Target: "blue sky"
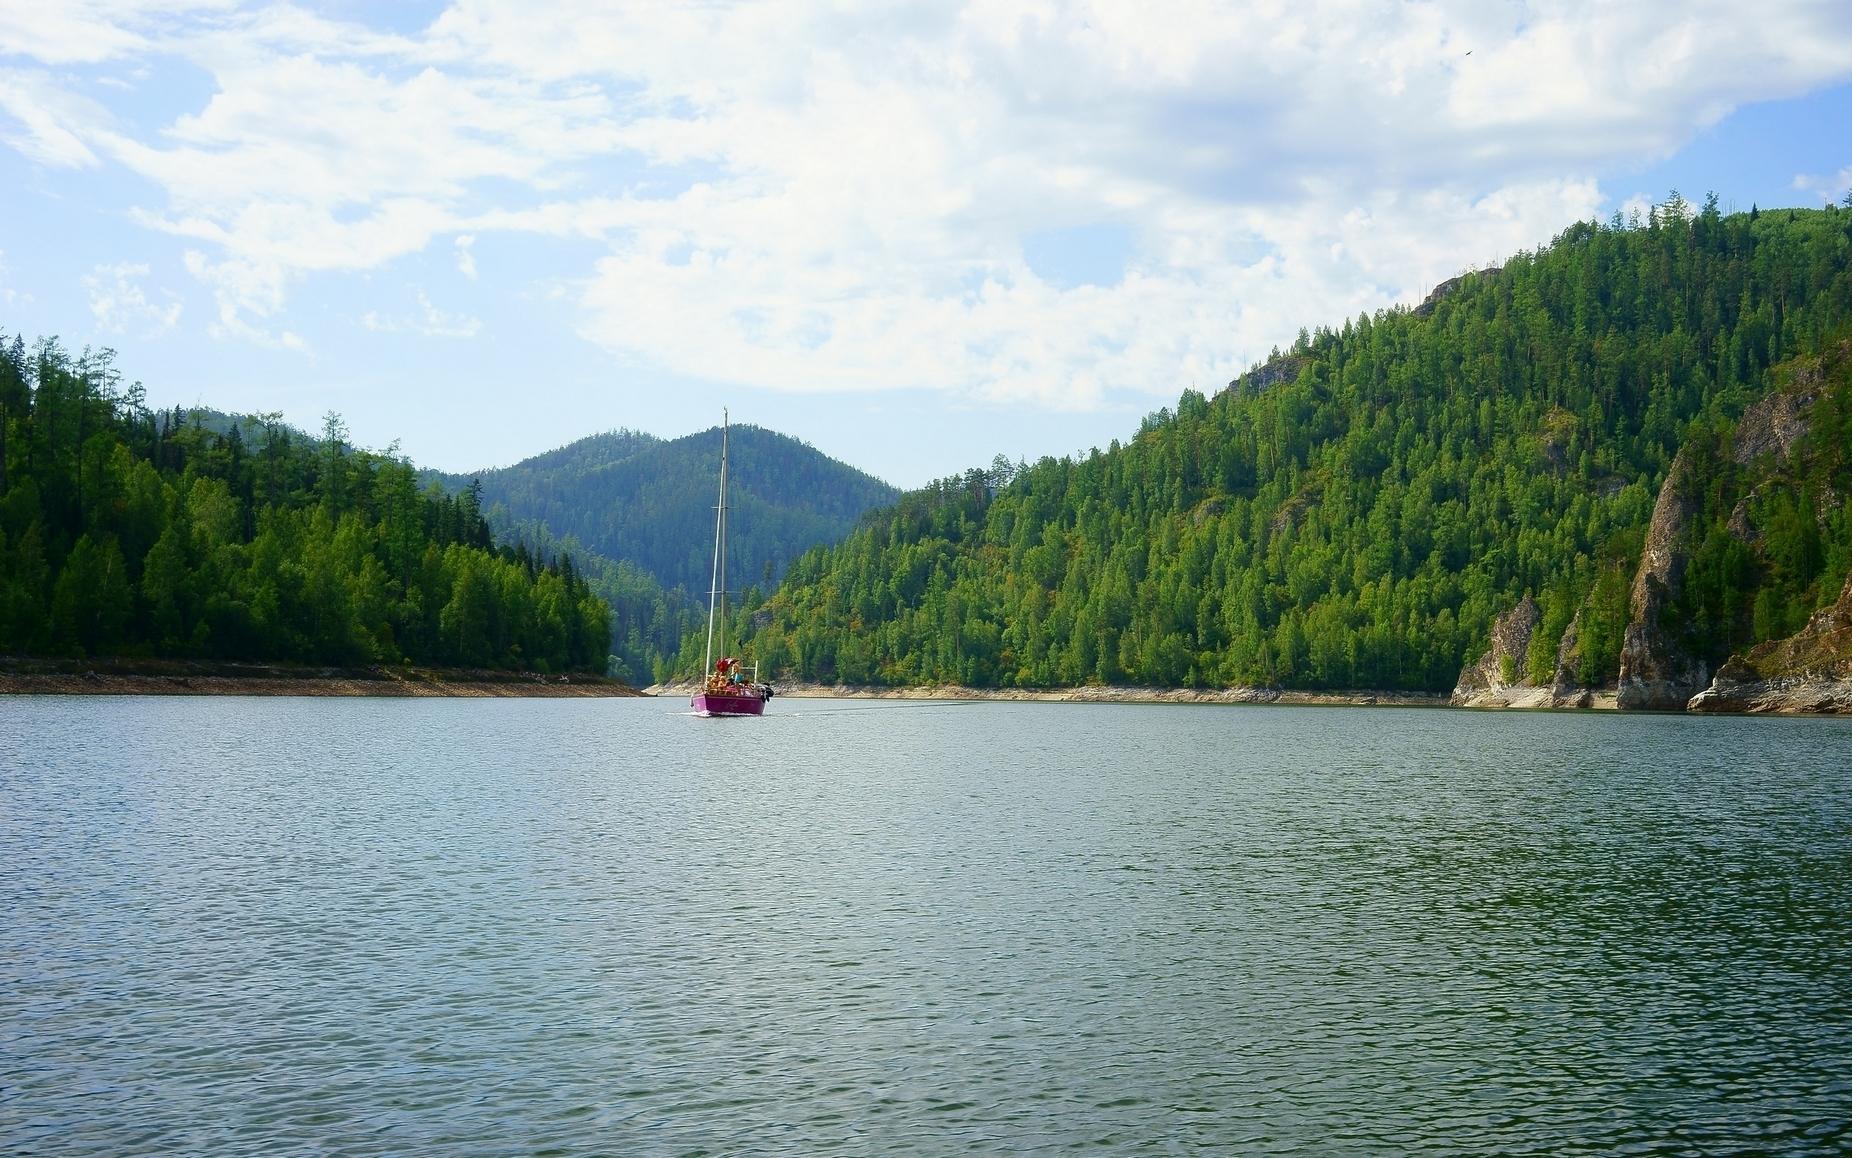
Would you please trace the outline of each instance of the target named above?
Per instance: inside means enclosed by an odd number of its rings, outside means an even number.
[[[979,2],[856,10],[802,3],[616,8],[603,3],[239,4],[231,0],[72,0],[0,11],[0,329],[112,348],[155,403],[280,412],[305,428],[338,410],[359,442],[452,471],[499,465],[620,425],[674,437],[732,417],[789,433],[889,481],[911,486],[1004,456],[1031,459],[1103,446],[1190,385],[1210,391],[1307,328],[1420,298],[1436,281],[1546,242],[1570,222],[1714,190],[1726,209],[1820,204],[1852,186],[1852,6],[1819,4],[1317,3],[1294,5]]]

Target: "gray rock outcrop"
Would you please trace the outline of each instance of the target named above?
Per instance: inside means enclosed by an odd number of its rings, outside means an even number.
[[[1656,501],[1630,597],[1630,620],[1623,638],[1616,703],[1622,710],[1682,710],[1691,697],[1708,684],[1710,673],[1704,661],[1688,654],[1662,623],[1666,608],[1678,595],[1688,559],[1688,528],[1700,505],[1693,491],[1688,450],[1682,447],[1675,457]]]
[[[1558,644],[1551,682],[1547,687],[1533,682],[1528,675],[1528,657],[1542,620],[1541,610],[1528,593],[1512,610],[1495,620],[1490,648],[1479,660],[1463,669],[1449,702],[1452,706],[1483,708],[1588,708],[1596,705],[1597,690],[1582,685],[1579,679],[1581,610],[1571,621]]]
[[[1303,363],[1301,357],[1288,354],[1276,356],[1227,383],[1229,391],[1238,399],[1256,396],[1280,384],[1295,381],[1300,374]]]
[[[1462,669],[1450,701],[1455,706],[1490,707],[1516,706],[1538,698],[1538,688],[1526,677],[1527,658],[1533,634],[1541,620],[1541,612],[1531,595],[1527,594],[1513,609],[1495,620],[1491,635],[1491,646],[1481,660]]]
[[[1824,391],[1824,374],[1817,364],[1798,372],[1786,387],[1764,396],[1746,410],[1739,421],[1732,439],[1732,459],[1740,465],[1748,466],[1767,454],[1785,459],[1796,442],[1807,434],[1811,408]]]
[[[1582,685],[1579,678],[1581,655],[1580,641],[1582,610],[1578,609],[1565,631],[1559,643],[1550,694],[1550,706],[1560,708],[1589,708],[1594,701],[1594,690]]]
[[[1677,597],[1690,551],[1688,528],[1698,511],[1698,498],[1693,492],[1688,449],[1680,448],[1658,496],[1630,598],[1630,622],[1623,639],[1617,700],[1619,708],[1641,710],[1680,710],[1711,685],[1708,664],[1686,652],[1678,640],[1661,625],[1666,606]],[[1785,459],[1808,431],[1811,409],[1825,391],[1824,374],[1818,364],[1801,369],[1784,387],[1761,398],[1744,412],[1731,438],[1730,457],[1745,468],[1765,458]],[[1747,497],[1733,509],[1727,527],[1741,541],[1754,544],[1758,537],[1748,515]]]
[[[1852,713],[1852,573],[1835,603],[1816,612],[1802,630],[1787,639],[1765,642],[1724,663],[1711,686],[1690,700],[1689,710],[1699,712],[1795,713]]]
[[[1459,289],[1471,277],[1493,277],[1502,272],[1502,267],[1491,266],[1481,270],[1468,272],[1443,281],[1434,287],[1430,293],[1412,312],[1414,316],[1424,318],[1430,316],[1434,311],[1439,301]]]

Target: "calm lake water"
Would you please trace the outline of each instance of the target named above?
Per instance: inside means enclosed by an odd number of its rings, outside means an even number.
[[[694,720],[676,700],[406,700],[0,697],[0,1153],[941,1154],[997,1152],[1845,1152],[1852,1147],[1852,721],[1494,714],[1396,710],[776,700],[763,720]]]

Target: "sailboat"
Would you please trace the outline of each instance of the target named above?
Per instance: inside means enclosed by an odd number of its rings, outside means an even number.
[[[727,530],[728,442],[728,415],[723,408],[719,496],[716,523],[713,575],[711,583],[703,687],[692,696],[691,705],[695,715],[704,717],[761,715],[774,692],[769,684],[758,682],[756,664],[751,677],[747,678],[742,661],[724,653]],[[721,630],[721,657],[715,658],[715,636],[717,619]]]

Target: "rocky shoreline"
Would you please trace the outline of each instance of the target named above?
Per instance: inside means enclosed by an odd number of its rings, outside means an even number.
[[[1836,602],[1816,612],[1800,632],[1786,639],[1766,642],[1726,661],[1709,687],[1692,697],[1687,709],[1693,712],[1771,714],[1852,714],[1852,574]]]
[[[1383,706],[1487,710],[1612,711],[1618,708],[1616,689],[1582,689],[1573,699],[1553,694],[1552,689],[1507,684],[1450,694],[1369,690],[1307,691],[1245,687],[1210,690],[1104,686],[1057,689],[977,688],[954,685],[900,687],[779,682],[775,686],[778,699],[845,698],[914,701],[970,701],[1157,704],[1267,704],[1309,706]],[[1713,714],[1844,714],[1852,711],[1852,678],[1807,681],[1779,680],[1736,689],[1727,697],[1712,692],[1695,699],[1688,710]],[[689,682],[647,686],[637,694],[660,697],[689,696],[696,688]]]
[[[404,668],[311,668],[274,665],[163,661],[107,660],[72,661],[0,658],[0,694],[97,695],[192,695],[505,698],[632,697],[643,694],[619,681],[584,675],[567,676],[468,669]]]
[[[801,683],[778,683],[774,687],[779,698],[855,698],[901,700],[968,700],[1095,703],[1248,704],[1446,707],[1449,699],[1445,694],[1366,690],[1311,692],[1270,688],[1182,689],[1148,687],[1092,686],[1058,689],[976,688],[954,685],[903,687]],[[644,695],[668,696],[689,695],[695,690],[693,683],[669,683],[643,688]]]
[[[1714,676],[1698,683],[1702,665],[1651,658],[1658,634],[1630,629],[1629,639],[1648,641],[1631,667],[1624,652],[1621,685],[1616,689],[1581,689],[1565,686],[1561,663],[1555,686],[1541,687],[1519,673],[1539,614],[1530,597],[1495,622],[1491,647],[1479,661],[1464,668],[1451,700],[1452,706],[1479,708],[1541,708],[1590,707],[1723,714],[1852,715],[1852,575],[1848,577],[1838,600],[1816,612],[1794,636],[1765,642],[1725,661]],[[1662,672],[1677,668],[1677,679],[1642,676],[1643,669]]]

